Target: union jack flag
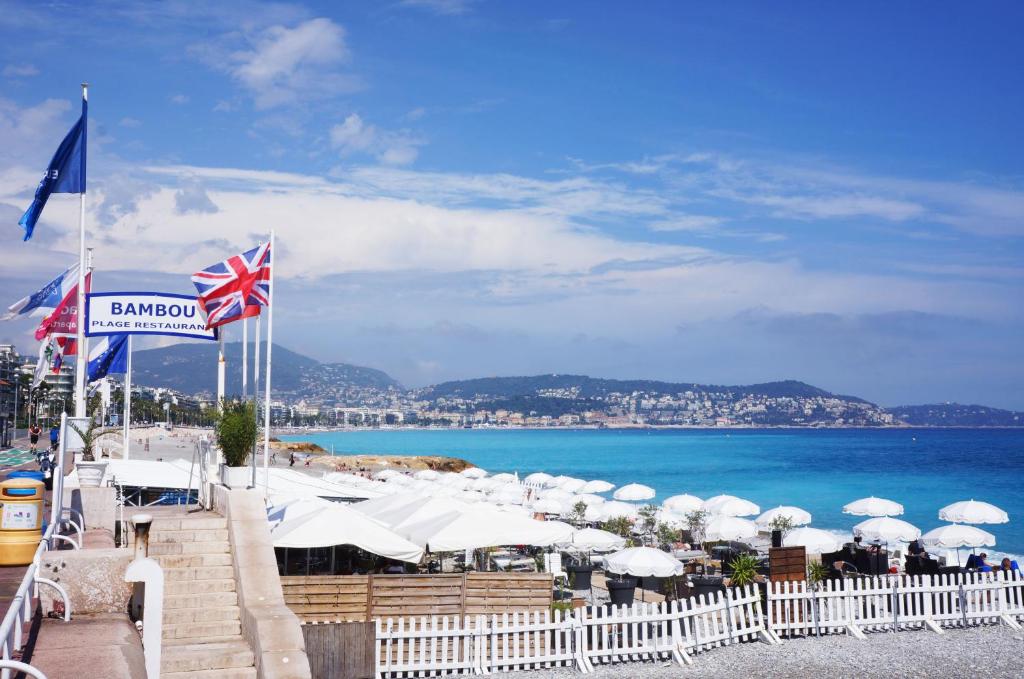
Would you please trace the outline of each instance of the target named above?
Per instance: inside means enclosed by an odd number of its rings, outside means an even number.
[[[233,256],[192,275],[191,280],[197,289],[199,305],[206,317],[208,330],[231,322],[259,315],[262,307],[269,304],[271,254],[268,242],[241,254]]]

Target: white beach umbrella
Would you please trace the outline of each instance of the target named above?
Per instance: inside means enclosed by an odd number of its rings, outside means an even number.
[[[582,502],[589,507],[589,506],[601,504],[607,501],[607,499],[599,495],[587,493],[577,494],[573,495],[570,501],[571,505],[574,505],[580,502]]]
[[[715,515],[706,523],[704,534],[704,540],[708,542],[742,540],[756,536],[758,531],[756,524],[749,520],[727,515]]]
[[[923,544],[930,546],[951,549],[955,549],[963,547],[995,547],[996,539],[994,535],[973,526],[958,524],[953,524],[936,528],[922,535],[920,539]]]
[[[540,491],[538,495],[540,498],[556,500],[560,502],[567,502],[571,500],[574,494],[560,488],[548,488]]]
[[[536,485],[544,485],[554,477],[544,472],[536,472],[526,476],[523,480],[524,483]]]
[[[578,493],[587,482],[582,479],[568,477],[560,483],[558,487],[563,490],[573,493]]]
[[[373,474],[373,477],[376,479],[386,481],[393,478],[397,476],[403,476],[400,472],[394,469],[383,469]]]
[[[686,523],[686,519],[684,515],[679,514],[662,506],[657,511],[655,515],[656,521],[659,523],[674,526],[680,526]]]
[[[476,503],[485,501],[486,497],[483,493],[473,490],[461,490],[454,497],[458,500],[469,503]]]
[[[516,486],[507,486],[494,492],[490,497],[490,501],[499,504],[523,504],[524,500],[524,488]]]
[[[712,515],[733,516],[745,516],[759,514],[761,510],[759,506],[747,500],[731,495],[717,495],[703,502],[703,509]]]
[[[904,511],[904,507],[900,504],[894,501],[881,498],[877,498],[872,496],[854,501],[844,506],[842,511],[848,514],[860,516],[871,516],[876,517],[901,515]]]
[[[457,474],[451,474],[453,475],[444,477],[438,482],[443,486],[455,488],[459,490],[463,490],[468,488],[472,485],[472,480]]]
[[[666,499],[662,504],[665,509],[678,514],[684,514],[703,509],[703,501],[698,497],[688,494],[674,495]]]
[[[778,517],[784,517],[789,519],[795,527],[811,523],[812,517],[810,513],[804,510],[794,506],[779,506],[775,508],[767,510],[755,519],[755,522],[760,528],[765,529],[769,528],[771,523]]]
[[[613,493],[614,500],[627,501],[638,501],[647,500],[653,498],[656,493],[654,489],[642,484],[632,483],[621,487]]]
[[[427,547],[432,551],[454,551],[504,545],[519,545],[546,546],[571,539],[573,527],[560,522],[538,521],[508,513],[475,508],[471,511],[448,513],[416,524],[412,524],[397,531],[415,544]]]
[[[495,474],[490,477],[492,480],[504,483],[511,482],[518,482],[517,476],[513,473],[502,472],[502,473]]]
[[[604,530],[592,528],[575,530],[570,541],[558,544],[562,547],[574,548],[580,551],[602,551],[621,550],[625,545],[625,538]]]
[[[460,474],[465,477],[471,479],[479,479],[487,476],[487,471],[481,468],[477,467],[470,467],[461,471]]]
[[[592,480],[587,482],[578,490],[583,493],[598,493],[607,492],[615,488],[615,485],[603,480]]]
[[[595,520],[605,521],[620,517],[624,517],[628,519],[637,519],[639,508],[635,505],[624,502],[613,500],[597,505],[588,508],[587,513],[589,516],[591,510],[596,510],[599,518]]]
[[[413,479],[432,481],[439,479],[442,475],[438,472],[431,469],[425,469],[417,471],[413,475]]]
[[[415,481],[412,477],[398,473],[394,474],[382,480],[389,484],[400,486],[407,486],[411,484]]]
[[[638,577],[667,577],[683,574],[685,565],[670,555],[660,550],[648,547],[633,547],[608,555],[605,560],[606,571],[617,574],[630,575]]]
[[[921,535],[920,529],[905,521],[887,516],[882,516],[869,519],[858,524],[853,529],[853,534],[870,541],[891,542],[907,542],[918,539]]]
[[[938,516],[940,520],[956,523],[977,524],[994,524],[1007,523],[1009,518],[1006,512],[992,504],[971,499],[954,503],[940,509]]]
[[[843,540],[836,535],[824,530],[808,527],[801,527],[790,531],[784,536],[783,543],[785,547],[798,546],[804,546],[808,554],[820,554],[838,551],[843,546]]]
[[[531,518],[533,513],[531,510],[524,506],[512,504],[503,504],[499,505],[487,504],[488,507],[496,511]]]
[[[550,478],[543,482],[543,486],[551,488],[560,486],[564,482],[572,479],[573,478],[565,475],[558,475]]]
[[[372,484],[378,486],[372,480],[365,477],[354,474],[342,472],[330,472],[323,475],[323,479],[332,483],[346,484],[351,485],[363,485]]]
[[[565,507],[563,503],[557,499],[543,498],[530,503],[530,508],[535,512],[547,514],[560,514],[565,511]]]

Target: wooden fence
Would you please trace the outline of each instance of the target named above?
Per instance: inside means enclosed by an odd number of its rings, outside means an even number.
[[[381,617],[440,616],[457,616],[502,613],[512,611],[546,611],[552,602],[553,583],[551,574],[519,573],[468,573],[464,574],[336,576],[281,576],[286,604],[305,622],[332,621],[368,621]]]
[[[845,632],[862,638],[864,631],[892,630],[927,627],[939,633],[945,627],[1001,622],[1019,630],[1016,620],[1024,616],[1024,579],[1019,572],[1008,573],[986,573],[875,577],[828,581],[816,588],[805,582],[769,583],[768,629],[779,636],[816,635]]]

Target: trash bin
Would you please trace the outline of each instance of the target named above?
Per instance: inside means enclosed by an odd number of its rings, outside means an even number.
[[[44,473],[40,471],[22,470],[11,471],[7,476],[8,479],[25,478],[32,479],[40,481],[44,481],[45,477]]]
[[[10,478],[0,483],[0,565],[26,565],[31,563],[42,536],[44,485],[40,480],[29,478]]]

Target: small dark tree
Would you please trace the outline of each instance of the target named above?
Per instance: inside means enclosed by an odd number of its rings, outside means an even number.
[[[231,467],[239,467],[244,466],[248,457],[256,442],[258,435],[258,428],[255,415],[255,404],[251,401],[226,401],[222,402],[221,413],[216,426],[216,436],[217,442],[222,451],[227,465]]]

